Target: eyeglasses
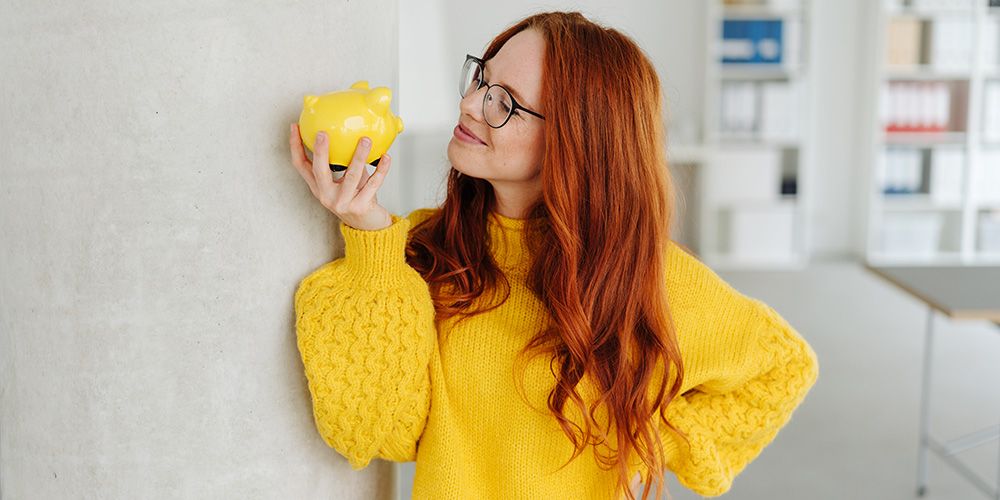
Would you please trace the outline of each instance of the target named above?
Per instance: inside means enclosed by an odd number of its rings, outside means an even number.
[[[518,103],[507,89],[498,84],[486,84],[487,90],[483,100],[483,113],[488,124],[493,128],[499,128],[506,124],[515,111],[519,109],[544,120],[542,115],[528,109]],[[478,91],[484,84],[483,70],[486,61],[471,55],[467,55],[462,70],[459,85],[460,94],[462,99],[471,93]]]

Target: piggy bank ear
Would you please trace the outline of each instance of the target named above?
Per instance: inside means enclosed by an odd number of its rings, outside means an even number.
[[[352,84],[350,88],[353,89],[365,90],[369,89],[369,85],[368,81],[364,80],[360,80]]]
[[[388,111],[391,98],[391,93],[389,89],[385,87],[379,87],[372,90],[364,97],[369,108],[377,115],[383,115]]]

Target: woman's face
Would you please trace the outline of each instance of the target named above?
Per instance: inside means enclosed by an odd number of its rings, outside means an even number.
[[[544,120],[520,110],[515,111],[501,128],[495,129],[488,125],[483,114],[483,99],[486,92],[486,84],[477,91],[467,94],[460,102],[459,123],[486,144],[472,144],[453,136],[448,146],[448,157],[452,166],[466,175],[491,181],[494,187],[516,188],[538,193],[540,186],[540,171],[544,145]],[[500,84],[508,90],[519,104],[544,116],[544,110],[539,109],[544,48],[544,40],[536,30],[527,29],[515,35],[506,42],[494,57],[485,62],[484,82]]]

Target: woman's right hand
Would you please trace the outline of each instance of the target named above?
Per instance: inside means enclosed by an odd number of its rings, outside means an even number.
[[[370,176],[366,175],[365,161],[371,149],[370,138],[364,137],[359,141],[347,171],[338,179],[334,179],[328,161],[328,148],[324,131],[317,133],[311,166],[306,158],[300,131],[297,124],[293,123],[290,129],[290,142],[292,162],[299,174],[304,178],[313,194],[322,205],[351,227],[363,230],[377,230],[389,227],[392,223],[390,213],[377,202],[376,193],[388,173],[392,161],[388,154],[384,154],[379,161],[375,171]]]

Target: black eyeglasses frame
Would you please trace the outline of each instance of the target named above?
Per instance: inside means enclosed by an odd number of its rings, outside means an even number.
[[[516,100],[511,92],[503,86],[499,84],[492,83],[487,85],[487,91],[483,98],[484,113],[485,113],[486,99],[491,88],[495,86],[501,88],[511,97],[512,107],[505,120],[498,126],[494,126],[486,121],[490,127],[497,129],[503,127],[509,120],[516,110],[520,109],[532,115],[544,120],[544,116],[523,106]],[[479,66],[481,78],[479,79],[477,88],[470,92],[475,92],[483,87],[485,66],[485,60],[472,55],[467,54],[463,67],[471,60],[476,62]]]

